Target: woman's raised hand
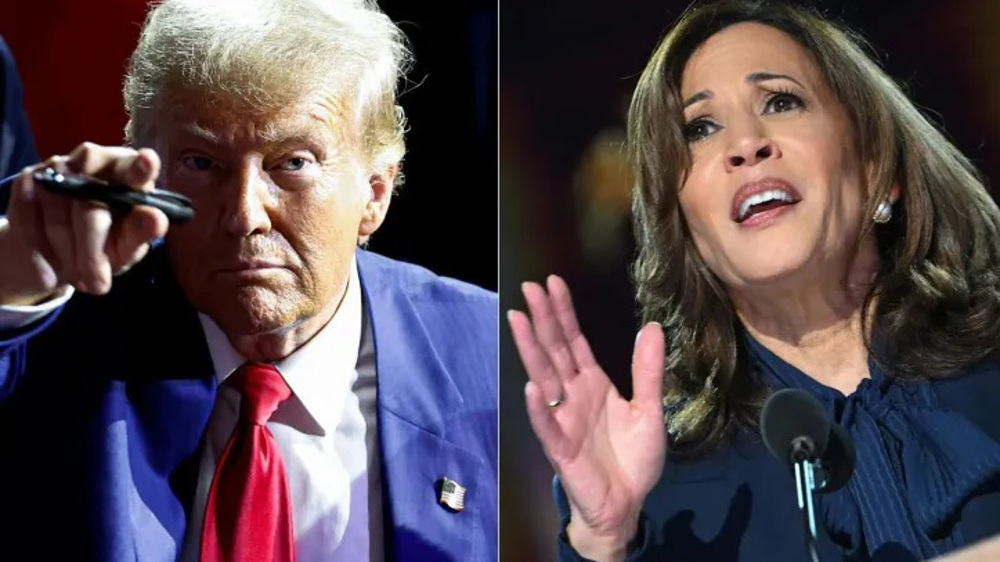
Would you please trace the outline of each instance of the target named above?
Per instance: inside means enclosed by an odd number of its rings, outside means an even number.
[[[556,276],[548,276],[547,289],[531,281],[521,286],[531,315],[511,310],[508,317],[515,342],[529,377],[525,390],[529,419],[570,500],[571,520],[568,532],[570,541],[580,554],[596,560],[623,558],[627,544],[636,533],[638,518],[645,498],[662,473],[666,451],[666,440],[662,396],[665,351],[663,330],[655,322],[645,325],[637,335],[632,362],[633,399],[624,399],[595,360],[586,339],[580,331],[569,289],[563,280]]]

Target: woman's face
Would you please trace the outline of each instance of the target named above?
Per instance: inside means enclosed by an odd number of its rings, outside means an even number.
[[[830,90],[811,55],[787,34],[758,23],[741,23],[727,28],[706,40],[690,58],[682,74],[681,95],[684,104],[685,130],[693,164],[678,196],[695,244],[704,261],[731,291],[743,292],[761,288],[791,288],[846,275],[861,224],[864,179],[845,112]]]

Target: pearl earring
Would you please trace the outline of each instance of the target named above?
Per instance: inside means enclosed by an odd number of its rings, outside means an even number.
[[[884,224],[890,221],[892,217],[892,205],[887,201],[883,201],[878,205],[873,218],[874,222],[880,224]]]

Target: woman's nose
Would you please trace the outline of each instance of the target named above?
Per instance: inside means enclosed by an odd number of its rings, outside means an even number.
[[[773,152],[773,148],[770,143],[762,143],[760,146],[747,150],[731,153],[728,158],[729,166],[736,167],[744,165],[754,165],[765,159],[770,158]]]
[[[733,171],[742,166],[753,166],[765,160],[780,156],[779,149],[765,129],[762,123],[754,119],[744,119],[739,123],[733,123],[729,128],[730,142],[725,159],[725,163],[728,171]]]

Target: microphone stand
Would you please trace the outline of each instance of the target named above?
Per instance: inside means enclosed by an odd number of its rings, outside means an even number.
[[[793,439],[791,457],[794,464],[798,504],[806,534],[806,546],[812,562],[819,562],[817,531],[814,501],[814,494],[825,483],[816,477],[825,475],[814,456],[815,446],[811,439],[803,436]]]

